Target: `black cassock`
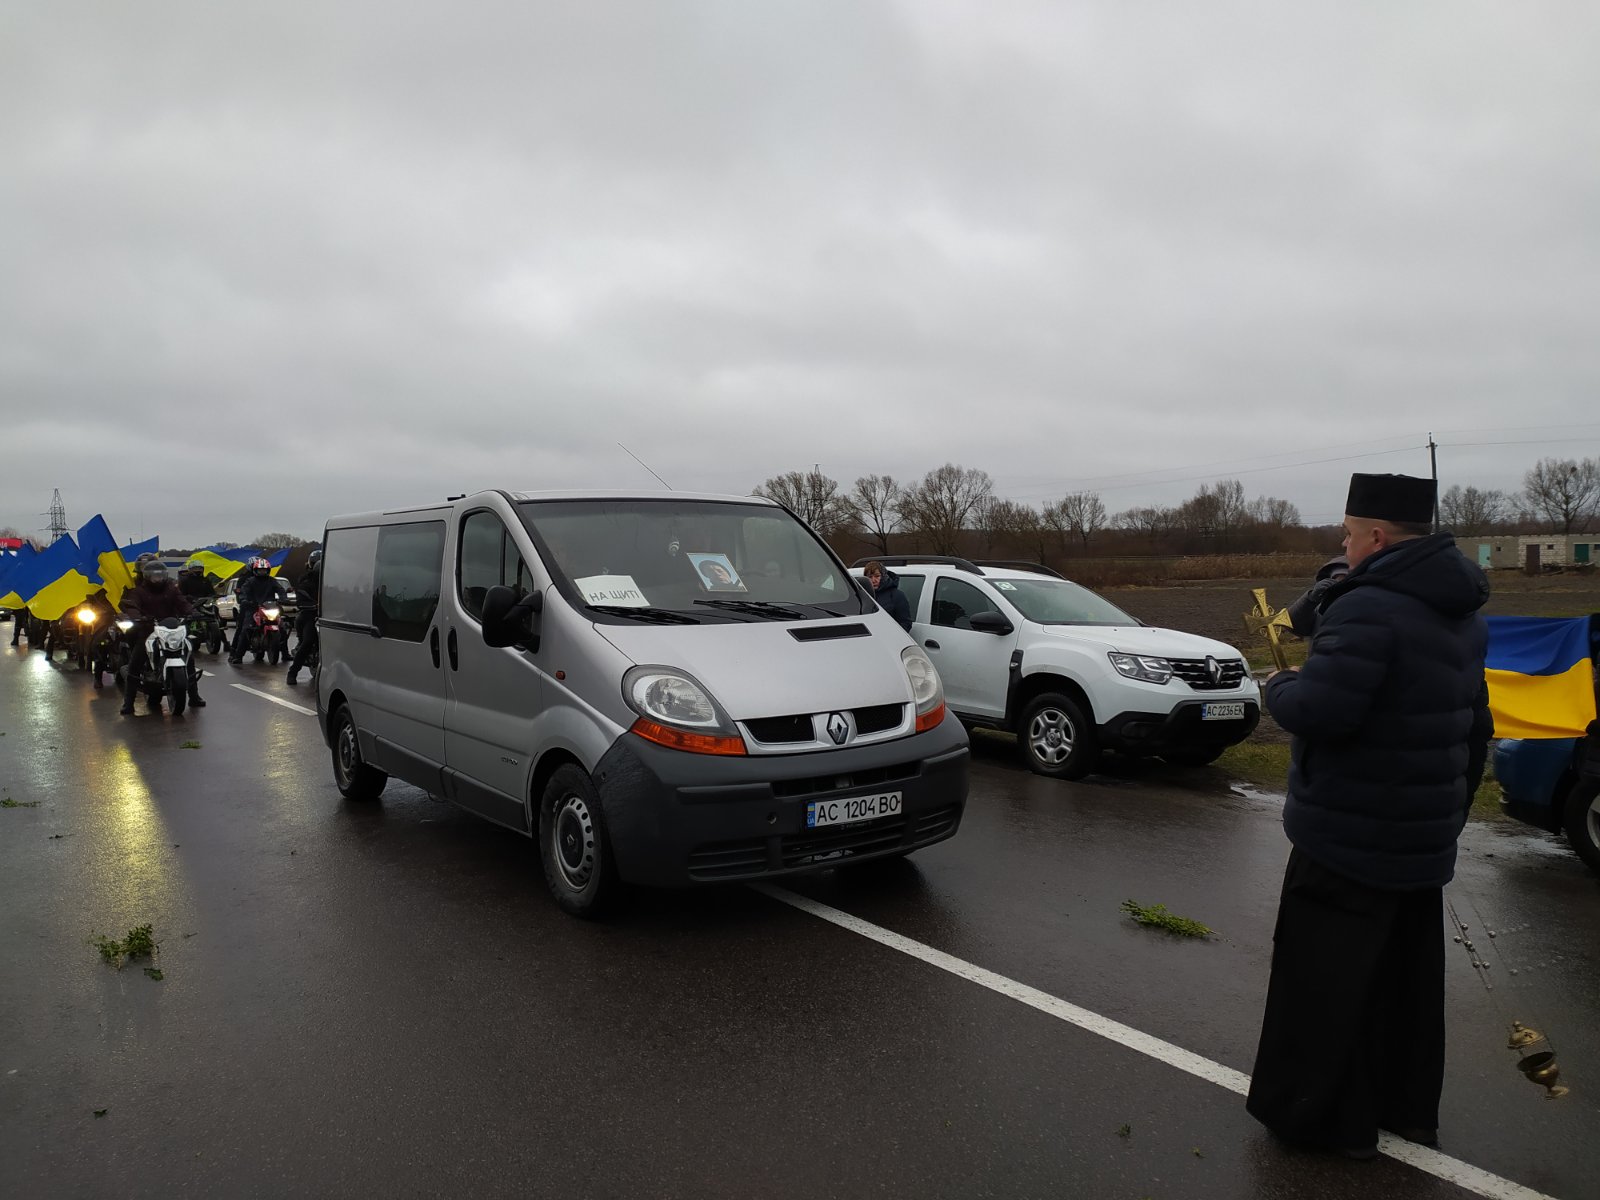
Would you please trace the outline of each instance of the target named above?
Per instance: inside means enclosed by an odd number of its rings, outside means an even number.
[[[1361,1150],[1374,1146],[1379,1129],[1435,1131],[1445,1066],[1443,889],[1396,891],[1367,887],[1325,868],[1295,849],[1289,857],[1278,913],[1268,997],[1247,1106],[1249,1112],[1287,1141],[1314,1147]]]

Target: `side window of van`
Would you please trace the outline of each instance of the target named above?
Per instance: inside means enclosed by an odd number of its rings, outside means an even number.
[[[445,527],[443,522],[435,521],[380,526],[378,539],[372,607],[372,622],[380,637],[417,642],[424,640],[432,623],[440,595]]]
[[[481,510],[470,514],[463,520],[460,539],[458,569],[458,591],[463,609],[476,620],[481,618],[484,597],[490,587],[501,585],[512,587],[520,597],[533,590],[531,576],[507,530],[496,513]]]
[[[325,535],[320,616],[325,620],[365,628],[371,623],[373,571],[378,533],[377,528],[368,526],[329,530]],[[236,589],[236,580],[229,580],[229,594]]]
[[[978,613],[992,611],[999,612],[998,607],[977,587],[964,581],[951,578],[940,578],[936,581],[931,618],[931,624],[959,629],[970,629],[970,619]]]

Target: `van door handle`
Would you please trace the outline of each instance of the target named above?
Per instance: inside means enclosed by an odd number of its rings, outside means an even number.
[[[925,647],[936,650],[940,649],[940,644],[935,640],[929,639],[924,642]]]
[[[440,665],[440,643],[438,627],[436,626],[431,630],[429,641],[433,664],[437,669]]]
[[[458,641],[456,629],[452,628],[447,636],[447,649],[452,670],[457,670],[459,666],[458,661]]]

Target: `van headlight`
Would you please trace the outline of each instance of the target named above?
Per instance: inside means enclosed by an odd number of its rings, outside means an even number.
[[[941,683],[935,666],[919,646],[911,645],[901,651],[901,660],[909,681],[916,706],[916,732],[922,732],[938,725],[945,718],[946,708]]]
[[[1116,670],[1126,677],[1155,684],[1164,684],[1169,681],[1173,673],[1172,662],[1162,658],[1121,653],[1110,653],[1109,659]]]
[[[747,751],[742,737],[733,722],[704,687],[687,673],[666,667],[640,666],[628,670],[623,679],[623,698],[639,716],[630,731],[650,741],[673,749],[715,755],[744,755]]]

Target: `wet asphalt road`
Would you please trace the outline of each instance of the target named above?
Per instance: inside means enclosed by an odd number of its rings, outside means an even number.
[[[1287,1151],[1270,1140],[1230,1091],[744,887],[645,895],[609,924],[575,922],[549,903],[528,842],[394,783],[379,804],[355,807],[339,799],[312,718],[230,686],[234,681],[310,706],[274,669],[247,666],[205,681],[208,709],[182,717],[117,715],[118,697],[39,654],[0,649],[0,788],[22,806],[0,812],[0,1196],[546,1195],[583,1196],[1456,1197],[1472,1193],[1390,1158],[1359,1163]],[[1069,785],[1028,775],[1002,739],[979,738],[967,818],[958,837],[885,871],[826,873],[789,889],[1222,1064],[1250,1070],[1285,846],[1273,796],[1234,789],[1218,772],[1142,767]],[[1599,886],[1558,843],[1518,827],[1472,827],[1452,896],[1470,925],[1492,928],[1501,987],[1486,993],[1461,952],[1449,955],[1451,1046],[1441,1134],[1446,1154],[1554,1197],[1600,1193]],[[1503,1024],[1514,1016],[1550,1029],[1573,1094],[1553,1103],[1514,1071]],[[87,939],[153,923],[163,980],[103,963]],[[1117,908],[1124,898],[1163,903],[1220,931],[1214,940],[1188,942],[1136,927]]]

